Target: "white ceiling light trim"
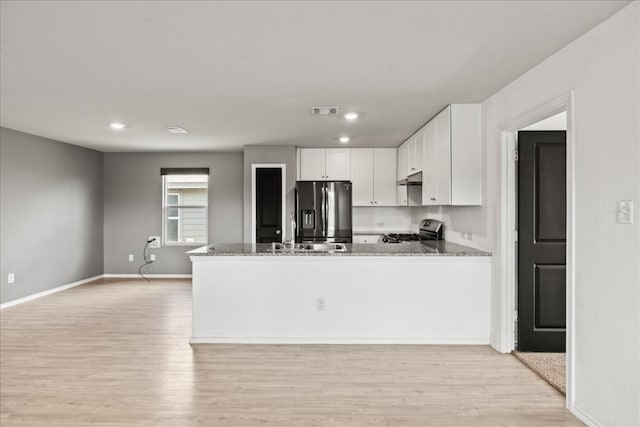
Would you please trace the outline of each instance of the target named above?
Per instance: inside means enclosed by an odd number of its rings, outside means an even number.
[[[349,121],[354,121],[358,119],[359,115],[358,113],[354,112],[349,112],[344,115],[344,118]]]
[[[339,142],[345,144],[349,142],[350,142],[350,137],[346,136],[342,136],[339,138]]]
[[[117,130],[121,130],[125,128],[127,126],[123,123],[119,122],[111,122],[109,125],[112,129]]]

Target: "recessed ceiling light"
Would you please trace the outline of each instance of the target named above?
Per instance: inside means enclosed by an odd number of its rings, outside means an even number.
[[[181,127],[177,126],[165,126],[164,129],[168,132],[175,134],[185,134],[189,133],[189,131]]]
[[[125,128],[127,126],[123,123],[117,122],[113,122],[109,124],[112,129],[118,130],[121,130]]]
[[[348,143],[350,140],[351,139],[347,136],[342,136],[339,138],[339,142],[342,143]]]
[[[349,112],[345,114],[344,117],[347,120],[352,121],[356,120],[359,116],[358,113],[354,112]]]

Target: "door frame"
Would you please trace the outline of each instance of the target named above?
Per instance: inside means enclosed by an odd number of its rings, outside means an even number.
[[[256,244],[256,170],[260,168],[268,168],[281,169],[281,179],[282,193],[281,197],[282,209],[282,233],[283,239],[285,238],[286,226],[286,164],[280,163],[268,164],[259,164],[252,164],[251,167],[251,243]]]
[[[516,299],[517,275],[517,179],[517,166],[513,156],[517,148],[517,134],[518,130],[563,111],[567,111],[566,156],[567,216],[566,266],[567,317],[566,334],[566,407],[571,409],[574,405],[575,336],[574,332],[575,316],[575,165],[574,92],[570,91],[535,107],[502,123],[498,128],[501,140],[500,181],[498,240],[499,265],[504,267],[498,269],[498,280],[501,297],[499,302],[500,318],[499,333],[495,340],[499,351],[510,352],[515,349],[516,317],[517,303]]]

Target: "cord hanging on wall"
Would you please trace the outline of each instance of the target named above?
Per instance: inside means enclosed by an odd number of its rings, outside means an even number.
[[[143,256],[144,264],[141,265],[138,270],[139,275],[148,282],[151,281],[142,273],[142,269],[146,266],[154,262],[150,257],[148,253],[148,249],[150,244],[158,239],[154,238],[150,238],[152,239],[148,239],[143,249]]]

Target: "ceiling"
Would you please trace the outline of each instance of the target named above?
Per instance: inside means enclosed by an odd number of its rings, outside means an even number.
[[[626,5],[629,1],[429,1],[419,2],[379,1],[188,2],[124,1],[1,1],[0,92],[0,120],[4,127],[104,151],[233,151],[249,144],[286,145],[328,147],[339,146],[338,136],[351,136],[350,146],[396,146],[449,103],[475,103],[483,100]],[[341,112],[357,111],[360,119],[349,123],[341,117],[319,117],[310,115],[311,106],[338,106]],[[189,130],[190,134],[169,134],[162,127],[178,125]],[[122,121],[128,126],[120,131],[111,130],[109,122]]]

